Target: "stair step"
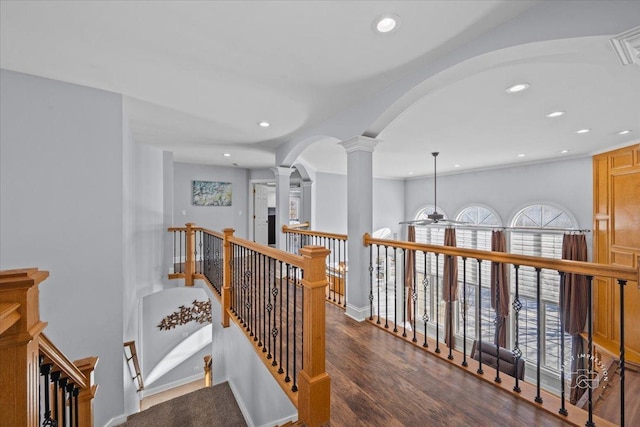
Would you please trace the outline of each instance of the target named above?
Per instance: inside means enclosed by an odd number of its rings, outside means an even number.
[[[20,304],[18,303],[0,303],[0,334],[4,333],[8,329],[16,323],[20,318],[20,314],[18,311]]]

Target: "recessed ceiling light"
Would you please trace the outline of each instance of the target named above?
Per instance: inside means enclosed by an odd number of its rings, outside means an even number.
[[[413,172],[408,172],[408,175],[412,175],[415,173]]]
[[[565,154],[569,152],[571,150],[565,149],[561,151],[561,154]]]
[[[270,126],[270,123],[265,121],[262,121],[258,122],[258,124],[260,127],[265,127],[265,128]]]
[[[224,153],[223,156],[225,157],[229,157],[232,155],[228,153]]]
[[[455,164],[454,167],[454,168],[458,168],[461,166],[459,164]]]
[[[545,115],[545,117],[549,118],[553,118],[561,116],[565,114],[565,112],[563,111],[553,111],[555,112],[551,112]]]
[[[618,135],[624,135],[630,133],[631,130],[623,130],[616,132]]]
[[[586,129],[581,129],[575,132],[578,134],[584,134],[590,132],[590,129],[584,128]]]
[[[386,14],[377,18],[373,23],[373,27],[377,32],[382,33],[389,33],[394,31],[398,28],[399,20],[399,16],[395,15]]]
[[[518,154],[517,157],[521,157],[519,158],[525,157],[525,154]]]
[[[508,93],[515,93],[523,91],[529,88],[531,86],[527,83],[519,83],[514,85],[507,88],[506,91]]]

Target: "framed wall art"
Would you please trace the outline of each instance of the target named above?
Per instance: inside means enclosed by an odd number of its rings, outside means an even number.
[[[232,184],[228,182],[204,181],[194,180],[192,183],[192,203],[196,206],[232,206]]]

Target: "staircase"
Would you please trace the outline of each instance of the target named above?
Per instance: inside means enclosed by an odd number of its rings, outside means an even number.
[[[247,425],[229,385],[227,381],[211,387],[206,387],[153,406],[141,412],[129,416],[123,427],[172,427],[176,426],[193,427],[205,426],[210,427],[242,427]]]

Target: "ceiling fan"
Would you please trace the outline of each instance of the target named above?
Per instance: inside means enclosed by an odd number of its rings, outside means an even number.
[[[426,225],[442,223],[451,224],[466,224],[465,222],[447,219],[443,215],[437,211],[437,157],[439,154],[439,152],[431,152],[434,160],[434,208],[433,212],[427,215],[427,219],[416,220],[412,220],[400,222],[400,224],[421,225]]]

